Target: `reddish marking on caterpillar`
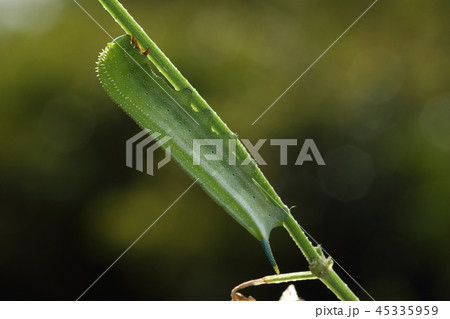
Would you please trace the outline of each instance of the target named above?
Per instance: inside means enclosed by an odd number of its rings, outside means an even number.
[[[131,38],[131,43],[135,45],[133,46],[137,49],[139,49],[139,46],[136,39],[135,39],[133,35]]]
[[[140,50],[142,51],[140,52],[146,56],[149,54],[150,48],[148,48],[144,51]]]

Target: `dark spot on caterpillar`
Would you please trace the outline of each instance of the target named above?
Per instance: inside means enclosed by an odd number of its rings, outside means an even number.
[[[150,93],[146,92],[144,93],[147,95]]]
[[[252,197],[255,198],[254,194]]]

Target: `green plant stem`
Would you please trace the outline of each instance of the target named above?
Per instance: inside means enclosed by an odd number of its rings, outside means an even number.
[[[311,272],[327,286],[340,300],[353,301],[358,301],[358,298],[332,268],[333,263],[331,258],[325,258],[325,257],[320,247],[314,247],[292,215],[289,215],[283,225],[287,230],[297,245],[303,253],[309,263]]]
[[[277,283],[294,281],[309,280],[317,279],[317,277],[309,271],[305,271],[301,272],[298,272],[282,274],[276,275],[266,276],[262,278],[261,279],[263,283],[268,284],[272,284]]]
[[[120,26],[129,34],[134,36],[141,48],[145,50],[149,47],[149,52],[148,56],[151,61],[173,86],[176,90],[188,89],[192,91],[193,103],[199,106],[209,107],[207,103],[199,94],[151,39],[122,5],[118,0],[99,0],[105,8],[113,17]],[[320,247],[314,247],[293,217],[287,213],[287,217],[283,224],[307,259],[310,265],[311,273],[322,281],[329,289],[333,291],[338,298],[342,300],[359,300],[355,295],[335,272],[332,268],[332,262],[330,258],[325,258]],[[279,276],[276,278],[284,278]]]
[[[135,37],[141,49],[145,50],[149,48],[149,52],[148,56],[151,61],[173,86],[177,90],[189,89],[192,93],[192,101],[198,108],[209,107],[207,103],[200,95],[197,91],[181,73],[169,59],[150,38],[142,28],[127,11],[119,1],[115,0],[99,0],[104,7],[112,16],[121,27],[129,34]]]

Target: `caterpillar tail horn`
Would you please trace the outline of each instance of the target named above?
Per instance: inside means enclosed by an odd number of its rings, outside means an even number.
[[[276,273],[276,274],[280,274],[280,273],[279,269],[272,252],[271,249],[269,242],[266,240],[262,240],[261,243],[265,253],[273,267]]]

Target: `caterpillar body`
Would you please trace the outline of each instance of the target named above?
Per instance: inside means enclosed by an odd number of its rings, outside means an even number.
[[[141,50],[131,36],[124,35],[111,42],[100,54],[97,64],[98,77],[109,96],[143,129],[161,133],[160,137],[171,136],[170,140],[162,145],[162,149],[170,146],[172,157],[202,188],[211,197],[251,234],[260,241],[277,274],[278,270],[269,245],[269,236],[272,229],[282,224],[290,215],[289,209],[282,202],[253,160],[247,165],[239,164],[244,160],[251,157],[237,137],[208,105],[198,106],[192,99],[193,92],[189,89],[176,90],[152,71],[150,61],[146,55],[148,51]],[[223,159],[214,161],[202,160],[201,165],[195,165],[194,159],[193,141],[200,139],[223,140]],[[236,156],[236,165],[230,165],[230,156]],[[216,150],[211,148],[210,153]],[[234,143],[228,143],[231,139]]]

